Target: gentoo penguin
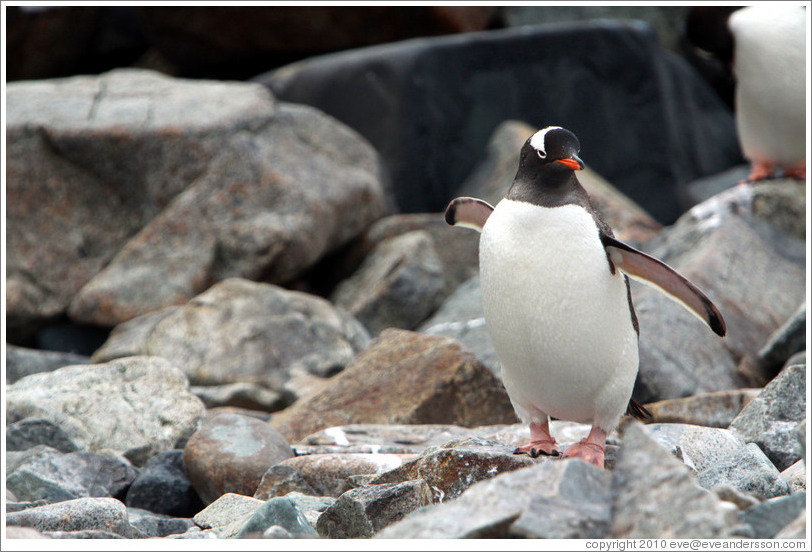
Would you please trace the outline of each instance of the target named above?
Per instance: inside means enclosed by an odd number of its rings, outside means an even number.
[[[765,4],[741,9],[731,13],[728,23],[734,41],[733,70],[736,81],[735,98],[737,130],[743,153],[752,165],[749,181],[760,180],[772,176],[776,168],[782,169],[785,176],[805,179],[807,150],[805,139],[806,108],[806,13],[802,7]]]
[[[502,379],[518,417],[530,426],[531,443],[517,448],[516,453],[559,455],[555,440],[549,433],[548,417],[593,424],[588,437],[562,451],[564,456],[574,456],[603,468],[605,440],[623,414],[636,408],[630,399],[638,368],[638,327],[626,274],[656,286],[683,304],[722,337],[726,327],[720,312],[702,292],[667,265],[615,239],[611,230],[592,205],[574,172],[583,168],[578,137],[564,128],[552,126],[536,132],[522,146],[518,171],[506,196],[494,207],[476,198],[457,198],[450,203],[445,214],[446,222],[480,230],[480,273],[485,322],[502,365]]]
[[[715,55],[732,74],[735,82],[734,103],[738,137],[743,154],[751,162],[750,182],[772,177],[779,168],[786,177],[805,179],[806,167],[805,121],[806,117],[806,11],[801,6],[783,5],[771,3],[743,8],[727,6],[709,6],[692,8],[686,22],[686,35],[692,44],[706,53]]]

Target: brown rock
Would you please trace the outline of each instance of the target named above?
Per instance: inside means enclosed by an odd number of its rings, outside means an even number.
[[[291,441],[295,441],[315,431],[328,427],[354,423],[429,423],[469,426],[515,422],[515,414],[505,391],[494,375],[457,342],[448,338],[429,336],[402,330],[386,330],[343,371],[336,376],[320,392],[302,399],[272,418],[270,423]]]
[[[266,424],[251,417],[223,414],[213,419],[191,437],[184,450],[183,459],[191,482],[205,504],[210,504],[224,494],[229,493],[252,496],[269,467],[293,456],[293,451],[278,432]]]
[[[733,389],[696,395],[694,396],[665,400],[645,405],[652,414],[652,422],[659,423],[682,423],[708,427],[727,428],[733,420],[747,403],[758,395],[761,389]]]
[[[254,497],[263,500],[267,500],[276,496],[283,496],[292,490],[308,494],[337,497],[353,486],[347,482],[352,476],[373,474],[378,475],[401,466],[405,462],[413,459],[415,455],[387,454],[311,454],[288,459],[269,469],[264,475]]]
[[[438,447],[431,447],[417,458],[372,480],[371,484],[393,483],[416,479],[424,479],[432,490],[433,502],[442,502],[456,498],[476,482],[493,477],[501,473],[530,466],[539,462],[552,461],[549,457],[541,457],[533,459],[526,455],[513,455],[514,446],[475,438],[469,438],[458,441],[453,441]]]

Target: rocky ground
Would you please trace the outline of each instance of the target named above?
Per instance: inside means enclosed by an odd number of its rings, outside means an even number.
[[[648,425],[627,419],[609,438],[605,470],[572,459],[519,457],[511,452],[530,437],[511,409],[481,312],[476,232],[446,226],[439,206],[458,194],[497,202],[515,174],[520,146],[536,127],[505,115],[510,111],[538,121],[528,99],[507,90],[514,107],[489,110],[495,62],[482,53],[551,38],[538,30],[402,43],[312,60],[248,82],[178,79],[147,70],[122,69],[92,76],[11,83],[7,90],[7,162],[6,529],[9,537],[90,538],[806,538],[806,192],[804,183],[784,179],[741,185],[731,116],[689,72],[635,26],[589,25],[575,30],[599,42],[618,39],[644,46],[637,72],[611,79],[607,98],[617,114],[637,112],[653,155],[616,162],[639,146],[611,135],[612,118],[567,117],[577,106],[562,106],[555,116],[574,124],[588,169],[578,175],[618,237],[673,265],[706,292],[726,317],[728,335],[721,340],[683,309],[652,289],[632,285],[640,329],[641,367],[634,393],[655,415]],[[411,66],[423,88],[413,89],[403,74],[392,75],[388,106],[379,97],[336,81],[338,74]],[[657,87],[621,106],[624,88],[656,74],[660,86],[685,76],[682,88]],[[553,420],[552,433],[564,445],[585,437],[589,426]],[[473,61],[455,74],[426,62],[433,51],[445,63],[467,51]],[[455,77],[466,93],[455,112],[447,83]],[[370,98],[368,112],[347,110],[346,97]],[[596,58],[596,75],[610,75],[618,60]],[[468,120],[468,140],[447,132]],[[413,114],[425,109],[436,115],[436,127]]]

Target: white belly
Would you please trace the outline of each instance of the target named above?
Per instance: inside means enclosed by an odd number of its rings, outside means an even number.
[[[480,272],[486,323],[502,365],[503,381],[519,417],[526,422],[540,421],[546,415],[577,422],[592,422],[609,431],[614,427],[628,404],[638,367],[638,344],[629,309],[625,281],[619,271],[612,275],[593,219],[584,209],[571,205],[547,208],[505,199],[498,204],[483,228],[480,243]]]
[[[803,162],[806,153],[805,134],[806,86],[805,69],[806,65],[805,20],[803,9],[797,6],[785,7],[764,5],[738,10],[731,15],[730,27],[735,39],[734,71],[737,77],[736,98],[736,118],[739,137],[745,157],[755,161],[771,161],[785,167]]]

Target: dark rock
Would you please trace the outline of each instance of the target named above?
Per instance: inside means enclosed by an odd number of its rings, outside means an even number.
[[[490,423],[509,423],[515,421],[515,415],[506,393],[496,378],[456,341],[447,338],[423,335],[403,330],[386,330],[342,372],[332,378],[322,391],[301,399],[272,418],[270,423],[292,442],[326,427],[355,423],[428,423],[472,426]]]
[[[297,492],[296,491],[283,495],[297,505],[311,526],[315,529],[317,521],[321,514],[335,503],[336,499],[332,497],[327,497],[311,496]]]
[[[378,475],[395,468],[412,459],[414,455],[388,454],[361,454],[345,453],[343,454],[311,454],[288,459],[269,469],[264,475],[254,495],[255,498],[265,500],[277,496],[284,496],[293,489],[306,494],[308,488],[312,490],[312,495],[338,497],[352,486],[347,482],[352,476],[371,474]],[[295,472],[283,468],[292,468]],[[302,485],[302,481],[307,485]]]
[[[128,508],[133,508],[147,510],[154,513],[183,518],[191,517],[205,507],[192,485],[183,462],[183,450],[171,450],[159,454],[150,459],[135,478],[127,491],[125,502]]]
[[[51,420],[45,419],[40,419],[29,417],[9,425],[6,429],[6,450],[11,451],[25,450],[38,445],[44,445],[65,453],[73,452],[79,450],[80,446],[75,443],[68,432]]]
[[[336,502],[319,517],[317,524],[318,533],[322,536],[332,538],[369,538],[381,529],[402,519],[411,512],[432,502],[432,493],[425,481],[420,479],[400,483],[373,485],[350,490],[341,495]]]
[[[248,496],[253,495],[268,468],[293,455],[293,451],[283,437],[272,427],[253,418],[235,415],[222,414],[208,422],[190,438],[183,451],[183,461],[193,486],[205,504],[210,504],[225,493],[235,493]]]
[[[384,240],[368,255],[353,276],[339,284],[331,297],[332,302],[357,318],[373,335],[377,335],[386,328],[395,327],[409,330],[413,329],[434,312],[441,302],[445,283],[440,262],[429,234],[424,231],[415,231]]]
[[[705,292],[721,311],[726,321],[728,335],[722,340],[681,306],[658,291],[633,282],[632,292],[640,327],[640,370],[634,395],[639,401],[648,402],[721,390],[764,385],[738,373],[734,360],[747,355],[754,356],[777,326],[792,315],[805,293],[805,244],[752,214],[752,191],[748,184],[736,187],[694,207],[675,224],[645,244],[644,250],[675,268]]]
[[[757,354],[755,358],[745,357],[740,368],[748,374],[753,374],[757,379],[767,381],[773,379],[789,361],[794,354],[804,351],[806,347],[806,304],[802,303],[793,315],[776,330],[772,333],[767,341]],[[805,364],[805,355],[804,360],[798,363]]]
[[[105,498],[85,497],[56,503],[7,514],[6,519],[6,525],[31,527],[41,532],[60,531],[86,531],[91,530],[108,532],[128,538],[132,536],[132,529],[128,521],[127,510],[123,503],[113,498]]]
[[[393,483],[418,479],[425,480],[432,492],[433,502],[442,502],[456,498],[472,485],[484,479],[489,479],[501,473],[527,467],[539,462],[551,460],[543,457],[533,459],[526,455],[513,455],[514,446],[475,438],[469,438],[429,448],[418,457],[372,480],[372,484]]]
[[[630,423],[625,428],[619,456],[612,477],[612,508],[611,537],[616,538],[722,538],[725,534],[725,521],[719,498],[715,494],[709,493],[697,485],[689,469],[665,450],[650,437],[639,423]]]
[[[730,425],[730,429],[742,437],[745,441],[757,443],[779,470],[785,469],[801,458],[802,453],[795,434],[799,424],[805,419],[806,405],[806,367],[802,365],[794,365],[786,368],[754,399],[748,404]]]
[[[246,78],[277,64],[322,53],[423,36],[481,30],[487,28],[497,8],[482,6],[464,6],[279,6],[271,7],[223,6],[176,6],[172,7],[154,6],[138,8],[140,17],[159,52],[185,74],[238,78]]]
[[[82,450],[93,452],[109,452],[123,455],[135,465],[140,466],[157,453],[182,446],[195,429],[204,412],[203,404],[188,391],[188,381],[182,373],[165,360],[157,357],[129,357],[104,364],[65,367],[52,372],[30,375],[8,387],[6,397],[7,423],[15,423],[27,418],[48,420],[58,427]]]
[[[546,462],[500,475],[475,484],[456,499],[419,510],[376,534],[375,538],[507,538],[513,536],[527,536],[532,529],[532,538],[591,538],[607,536],[609,517],[609,473],[578,460]],[[562,523],[552,523],[553,519]]]
[[[476,165],[494,128],[507,119],[520,119],[539,127],[557,123],[575,132],[582,142],[582,156],[590,166],[665,224],[679,216],[679,186],[703,175],[716,173],[741,160],[731,113],[685,62],[660,47],[649,29],[639,22],[602,21],[501,30],[455,37],[419,40],[319,57],[257,78],[268,84],[281,99],[319,107],[360,132],[380,151],[391,171],[398,205],[406,212],[439,212]],[[619,141],[609,128],[624,128],[624,140]],[[530,92],[544,87],[545,95]]]
[[[701,394],[693,396],[665,400],[647,404],[646,408],[652,413],[652,422],[659,423],[674,423],[698,425],[708,427],[727,428],[735,417],[739,414],[743,407],[759,393],[761,389],[734,389]]]
[[[6,349],[6,384],[9,385],[28,375],[43,372],[50,372],[65,366],[83,364],[89,364],[90,360],[88,357],[71,353],[66,353],[54,351],[45,351],[25,348],[7,344]]]
[[[30,501],[43,500],[50,503],[85,497],[118,497],[122,496],[137,474],[132,465],[123,458],[113,456],[87,452],[73,452],[65,454],[45,446],[38,446],[20,454],[8,467],[6,487],[13,491],[18,500]]]
[[[286,497],[276,497],[267,501],[258,508],[235,538],[255,538],[274,526],[278,526],[284,529],[293,537],[315,537],[317,533],[306,519],[303,512],[294,501]]]
[[[94,361],[103,361],[125,354],[148,354],[166,358],[185,372],[194,385],[208,385],[247,382],[282,391],[291,374],[303,372],[325,377],[343,368],[370,341],[367,332],[355,319],[320,297],[241,279],[228,279],[214,286],[182,307],[172,309],[164,315],[146,315],[117,327],[106,344],[94,354]]]
[[[170,535],[183,533],[195,525],[192,519],[188,518],[170,516],[136,508],[128,507],[127,512],[130,525],[140,534],[141,538],[153,538],[164,537]]]
[[[803,510],[806,504],[806,492],[802,491],[791,495],[770,499],[741,513],[739,520],[747,529],[737,531],[741,536],[758,539],[773,539],[779,531],[791,523]]]

